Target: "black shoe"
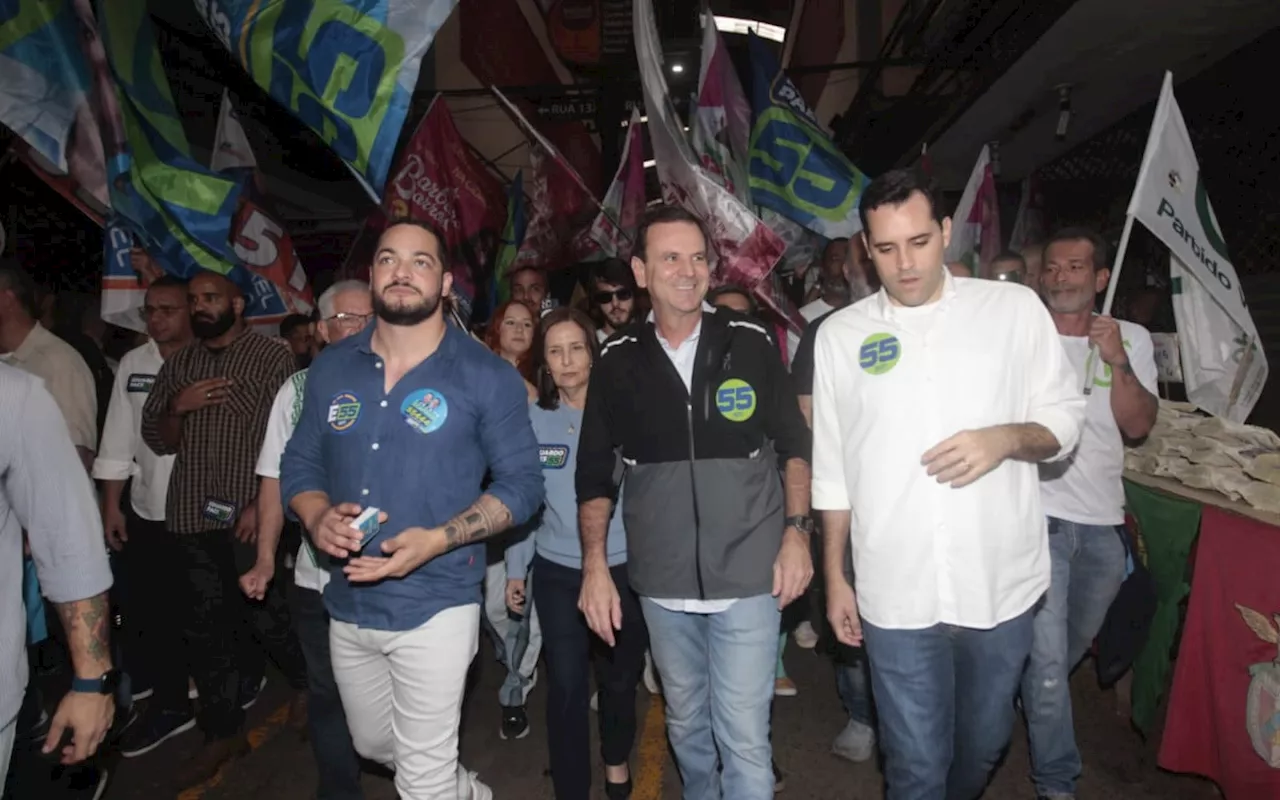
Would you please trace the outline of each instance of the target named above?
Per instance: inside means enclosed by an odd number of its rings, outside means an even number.
[[[254,705],[258,700],[267,683],[267,678],[263,676],[257,681],[242,679],[239,690],[240,707],[246,711]]]
[[[82,766],[68,769],[64,774],[60,789],[55,796],[69,800],[101,800],[105,793],[108,783],[109,773],[106,768],[94,766]]]
[[[153,750],[165,741],[191,729],[196,725],[195,716],[190,712],[177,712],[157,709],[150,711],[127,728],[121,737],[120,746],[121,754],[126,758],[138,757]]]
[[[632,781],[629,776],[627,780],[621,783],[613,783],[606,780],[604,786],[606,797],[610,800],[628,800],[631,795],[633,787]]]
[[[778,793],[782,791],[786,788],[785,777],[774,761],[772,764],[772,768],[774,780],[774,785],[773,789],[774,793]]]
[[[503,706],[502,711],[502,720],[500,730],[500,735],[503,740],[524,738],[530,731],[530,726],[524,706]]]

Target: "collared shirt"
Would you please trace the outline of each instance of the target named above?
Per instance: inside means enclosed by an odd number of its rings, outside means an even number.
[[[1082,524],[1106,526],[1123,524],[1125,499],[1123,483],[1124,442],[1111,407],[1112,368],[1096,359],[1092,390],[1087,399],[1085,421],[1078,448],[1065,460],[1040,466],[1042,505],[1048,516]],[[1138,381],[1149,392],[1156,395],[1158,377],[1150,334],[1142,326],[1126,321],[1118,321],[1125,350]],[[1077,377],[1077,385],[1082,385],[1090,347],[1088,337],[1059,336]]]
[[[279,480],[281,459],[301,415],[308,370],[304,369],[296,373],[280,387],[272,406],[264,439],[255,470],[259,476]],[[304,534],[295,560],[294,581],[298,587],[322,593],[329,580],[329,556],[316,550]]]
[[[112,577],[104,547],[102,525],[93,486],[71,442],[60,412],[39,378],[0,363],[0,419],[7,421],[0,425],[0,720],[11,722],[18,713],[27,679],[26,622],[23,599],[23,529],[26,533],[44,597],[57,604],[94,597],[111,587]]]
[[[182,349],[162,366],[144,408],[141,430],[144,442],[160,455],[176,454],[166,502],[166,525],[175,533],[198,533],[234,527],[240,514],[256,495],[255,466],[272,402],[278,389],[295,370],[293,357],[285,343],[247,330],[224,349],[212,350],[199,341]],[[160,423],[174,397],[193,382],[220,377],[234,380],[226,402],[202,408],[183,417],[180,447],[168,448],[160,435]]]
[[[920,462],[924,453],[959,432],[1012,423],[1039,423],[1057,438],[1060,458],[1075,449],[1084,416],[1084,399],[1048,312],[1033,291],[1021,285],[974,279],[956,279],[945,273],[942,300],[915,308],[893,306],[884,290],[828,317],[819,332],[815,346],[813,508],[852,511],[852,553],[860,612],[872,625],[898,629],[919,629],[942,623],[986,630],[1017,616],[1032,606],[1048,587],[1050,572],[1046,519],[1041,511],[1037,465],[1009,459],[972,484],[959,489],[938,483]]]
[[[388,392],[383,359],[372,350],[373,325],[362,332],[325,349],[309,368],[302,415],[281,461],[281,491],[286,507],[302,492],[323,491],[332,504],[351,503],[380,509],[389,516],[362,552],[377,555],[383,542],[410,527],[437,528],[467,510],[480,498],[486,473],[493,479],[484,492],[503,502],[516,526],[528,520],[541,504],[544,492],[537,441],[529,420],[527,389],[517,370],[455,327],[449,325],[435,353],[405,374]],[[479,602],[486,558],[483,543],[458,548],[432,559],[406,577],[372,584],[352,584],[336,570],[325,590],[325,605],[334,619],[381,631],[414,630],[446,608]]]
[[[165,518],[165,504],[169,481],[175,457],[171,455],[159,456],[142,441],[141,430],[143,409],[164,361],[155,342],[150,340],[143,345],[130,351],[122,358],[114,380],[100,447],[91,472],[95,479],[124,481],[133,478],[130,493],[131,505],[140,518],[147,520],[163,522]]]
[[[702,327],[701,316],[691,335],[674,349],[655,326],[657,338],[664,352],[672,362],[680,376],[687,390],[692,392],[692,382],[698,344]],[[694,598],[650,598],[654,603],[670,611],[707,614],[725,611],[735,603],[737,598],[702,600]],[[646,321],[650,324],[654,324],[654,315],[651,310]],[[703,303],[703,311],[714,310],[709,304]]]
[[[53,397],[65,420],[75,446],[91,451],[97,450],[98,427],[97,422],[97,395],[93,374],[83,358],[72,346],[36,323],[21,345],[10,354],[0,354],[0,359],[44,380],[46,389]]]

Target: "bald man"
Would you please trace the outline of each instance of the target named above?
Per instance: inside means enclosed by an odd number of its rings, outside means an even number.
[[[305,669],[295,641],[288,636],[287,611],[269,592],[265,602],[248,604],[238,587],[239,574],[254,565],[256,461],[275,394],[294,371],[293,357],[285,343],[250,331],[244,320],[245,298],[237,286],[222,275],[205,271],[189,281],[188,296],[192,330],[197,340],[176,353],[161,367],[143,411],[142,432],[144,442],[159,455],[176,455],[166,503],[166,525],[176,544],[179,576],[185,596],[172,599],[181,606],[183,634],[200,699],[198,721],[207,741],[180,773],[181,789],[204,782],[230,759],[249,751],[243,728],[244,709],[256,699],[264,680],[265,653],[271,655],[297,694],[305,689]]]

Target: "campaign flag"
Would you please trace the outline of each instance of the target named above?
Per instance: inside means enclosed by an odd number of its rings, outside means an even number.
[[[962,263],[970,269],[975,277],[985,277],[985,271],[1001,251],[1001,242],[998,200],[990,159],[989,147],[984,145],[952,218],[952,229],[950,243],[944,254],[945,264]]]
[[[382,204],[383,212],[390,218],[410,218],[427,220],[443,233],[451,257],[455,299],[463,305],[465,319],[469,317],[476,289],[486,275],[497,239],[504,226],[506,206],[502,182],[484,166],[460,136],[444,99],[437,95],[424,115],[389,180]]]
[[[1182,353],[1184,379],[1189,399],[1205,411],[1242,423],[1256,404],[1268,376],[1269,367],[1235,269],[1209,199],[1188,130],[1172,90],[1172,73],[1166,73],[1128,215],[1140,221],[1170,249],[1175,283],[1174,307]]]
[[[595,218],[589,230],[590,239],[605,256],[629,259],[635,234],[646,207],[646,190],[644,168],[643,125],[640,121],[641,114],[638,109],[633,109],[619,166],[602,203],[603,208]]]
[[[119,218],[113,215],[105,221],[103,228],[104,238],[104,269],[101,287],[101,317],[105,322],[127,329],[145,333],[146,325],[141,313],[145,297],[145,286],[149,281],[135,271],[131,263],[131,251],[134,245],[131,228],[121,222]]]
[[[374,198],[380,199],[417,80],[421,62],[436,34],[452,12],[458,0],[224,0],[195,0],[196,9],[233,57],[260,86],[324,140],[346,164]]]
[[[712,243],[719,257],[712,274],[715,283],[738,283],[754,291],[762,302],[799,329],[804,321],[779,308],[771,292],[758,290],[785,251],[785,244],[739,200],[702,167],[683,131],[681,121],[674,109],[662,70],[662,50],[651,0],[634,0],[633,19],[637,56],[641,73],[649,132],[664,201],[684,207],[704,221],[711,233]]]
[[[93,11],[86,0],[73,4],[71,0],[0,0],[0,121],[25,141],[29,157],[41,170],[56,176],[70,176],[101,214],[109,206],[102,140],[91,99],[103,89],[102,84],[95,82],[87,64],[78,33],[81,14],[88,19],[88,27],[93,30]]]
[[[798,91],[782,71],[776,59],[760,38],[750,33],[749,43],[752,71],[752,101],[753,119],[749,168],[752,202],[770,208],[827,238],[850,237],[862,230],[857,205],[869,180],[836,146],[819,125]]]
[[[314,302],[306,274],[296,254],[289,234],[275,216],[268,211],[268,202],[258,187],[262,182],[254,179],[243,194],[232,224],[231,235],[232,246],[241,264],[256,275],[270,282],[278,295],[277,302],[268,302],[267,306],[288,312],[306,314],[310,312]],[[256,158],[235,112],[228,93],[224,93],[210,165],[217,171],[245,172],[258,178]]]
[[[1010,237],[1009,249],[1018,253],[1026,247],[1043,243],[1048,234],[1047,230],[1044,199],[1035,176],[1029,176],[1022,181],[1020,202]]]
[[[512,267],[534,267],[545,271],[560,265],[559,256],[565,243],[557,229],[550,191],[550,167],[546,153],[537,148],[531,148],[529,153],[531,182],[529,186],[530,194],[529,212],[523,237]]]
[[[703,37],[696,109],[691,120],[690,141],[704,169],[721,180],[722,184],[744,202],[750,202],[750,182],[746,167],[750,156],[751,110],[726,47],[710,11],[706,10],[703,15]]]
[[[510,287],[507,280],[511,267],[515,262],[526,234],[526,221],[525,200],[523,184],[523,174],[521,170],[516,176],[508,191],[508,204],[507,219],[501,235],[500,244],[495,259],[495,267],[491,282],[490,303],[490,311],[510,299]]]

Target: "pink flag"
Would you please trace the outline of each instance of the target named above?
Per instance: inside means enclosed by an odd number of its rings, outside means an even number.
[[[640,122],[639,110],[633,110],[620,164],[603,202],[603,208],[587,231],[588,248],[600,251],[610,257],[629,258],[635,233],[646,208],[643,138],[644,127]]]
[[[944,257],[947,264],[959,262],[968,266],[976,277],[985,277],[988,266],[1001,252],[1001,238],[998,201],[988,146],[984,146],[952,218],[953,227],[951,240]]]
[[[694,151],[707,171],[718,177],[724,186],[742,201],[749,202],[750,191],[749,176],[746,167],[750,158],[751,110],[727,50],[709,10],[702,15],[704,26],[696,113],[691,121],[691,138]]]

